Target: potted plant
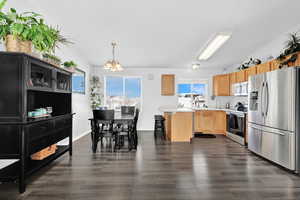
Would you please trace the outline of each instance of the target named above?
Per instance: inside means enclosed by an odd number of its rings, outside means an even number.
[[[298,56],[296,53],[300,51],[300,37],[297,32],[295,33],[293,33],[289,34],[289,38],[286,42],[285,48],[281,54],[276,59],[278,63],[280,68],[287,66],[291,63],[295,62],[297,60]]]
[[[53,53],[57,47],[61,44],[67,44],[71,43],[64,37],[60,33],[59,29],[53,27],[46,24],[42,18],[41,15],[33,12],[26,12],[19,14],[17,12],[13,7],[6,13],[2,12],[2,9],[6,2],[6,0],[0,1],[0,37],[5,43],[7,51],[23,52],[28,53],[32,53],[32,46],[40,52],[45,53]]]
[[[60,67],[61,63],[61,59],[54,55],[48,53],[44,53],[43,55],[43,59],[47,62],[48,62],[58,67]]]
[[[63,63],[63,66],[69,71],[73,73],[74,73],[77,66],[77,64],[73,61],[67,61]]]

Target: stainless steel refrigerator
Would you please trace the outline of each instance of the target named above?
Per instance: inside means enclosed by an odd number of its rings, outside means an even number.
[[[249,150],[288,169],[299,172],[299,133],[300,135],[299,126],[299,75],[300,69],[296,67],[291,67],[261,74],[249,77],[249,91],[248,98],[249,102],[248,111],[248,146]]]

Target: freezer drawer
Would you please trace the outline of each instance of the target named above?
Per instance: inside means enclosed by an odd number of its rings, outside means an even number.
[[[282,135],[278,134],[274,134],[273,139],[273,161],[291,170],[295,170],[295,137],[294,133],[287,133]]]
[[[261,156],[278,164],[291,170],[295,170],[295,132],[283,131],[281,130],[249,123],[248,125],[249,135],[248,148],[253,152]]]

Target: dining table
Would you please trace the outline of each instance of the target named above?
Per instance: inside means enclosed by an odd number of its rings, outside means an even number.
[[[102,123],[107,123],[108,121],[112,124],[120,126],[126,126],[129,128],[133,126],[134,124],[135,116],[133,115],[123,114],[120,112],[116,111],[114,114],[114,118],[110,120],[103,120],[99,119],[89,118],[89,120],[91,124],[91,130],[92,148],[94,153],[95,153],[97,149],[97,145],[99,141],[100,134],[98,125]],[[136,149],[137,145],[137,136],[135,136],[134,139],[134,145],[133,149]]]

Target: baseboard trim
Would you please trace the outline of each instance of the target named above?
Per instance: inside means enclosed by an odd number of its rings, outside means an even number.
[[[78,136],[74,138],[73,137],[73,142],[74,142],[78,140],[88,134],[91,133],[91,130],[89,130],[84,132]]]

